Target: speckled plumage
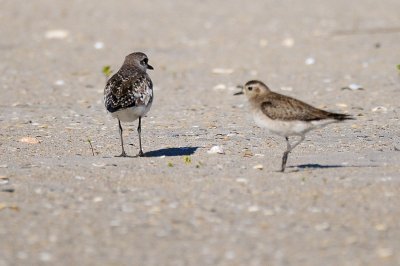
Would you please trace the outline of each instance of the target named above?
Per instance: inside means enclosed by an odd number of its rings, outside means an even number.
[[[256,124],[272,133],[285,137],[287,144],[287,149],[283,155],[281,171],[285,170],[288,154],[305,139],[305,134],[314,129],[333,123],[354,118],[346,114],[341,114],[329,112],[319,109],[294,98],[273,92],[261,81],[253,80],[246,83],[242,91],[236,94],[245,94],[249,100],[253,117]],[[293,143],[289,142],[289,136],[300,136],[300,140]]]
[[[115,74],[107,83],[105,90],[105,105],[107,110],[112,113],[126,108],[130,108],[134,107],[145,106],[152,103],[153,97],[152,82],[147,73],[141,73],[135,69],[129,69],[125,71],[120,71]]]
[[[149,76],[146,72],[147,69],[153,69],[153,67],[148,64],[148,57],[143,53],[138,52],[127,55],[120,70],[109,79],[104,90],[104,101],[106,109],[110,112],[112,116],[118,119],[120,134],[122,150],[121,156],[126,156],[123,145],[122,129],[121,122],[131,122],[139,118],[139,124],[138,128],[140,149],[139,154],[141,157],[143,154],[141,143],[141,118],[149,111],[153,101],[153,85]]]

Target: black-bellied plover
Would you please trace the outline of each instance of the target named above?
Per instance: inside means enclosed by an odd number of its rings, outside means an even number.
[[[127,155],[124,149],[123,136],[123,130],[120,122],[131,122],[139,119],[137,131],[138,131],[139,141],[139,157],[144,155],[141,142],[141,119],[150,109],[153,99],[153,87],[152,82],[149,76],[146,72],[147,69],[153,69],[152,66],[148,64],[148,58],[144,53],[136,52],[126,56],[125,60],[119,71],[110,78],[107,83],[104,92],[105,107],[110,112],[112,116],[118,119],[118,123],[122,150],[121,157],[126,157]]]
[[[345,120],[354,119],[349,115],[329,112],[316,108],[301,101],[290,97],[273,92],[261,81],[253,80],[247,82],[240,92],[234,94],[236,95],[245,94],[249,100],[253,117],[255,122],[260,128],[265,128],[270,132],[285,137],[287,144],[287,148],[282,157],[281,172],[285,170],[288,154],[305,139],[305,134],[314,129],[322,127],[329,124]],[[289,142],[289,136],[300,136],[299,140],[292,143]]]

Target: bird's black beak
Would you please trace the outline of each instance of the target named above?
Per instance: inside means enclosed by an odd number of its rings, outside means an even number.
[[[147,64],[147,69],[154,70],[154,69],[151,65]]]
[[[241,85],[239,85],[236,87],[242,90],[236,93],[233,94],[235,95],[240,95],[244,94],[243,89],[244,87]]]

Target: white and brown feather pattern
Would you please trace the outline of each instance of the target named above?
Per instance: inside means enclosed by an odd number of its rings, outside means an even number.
[[[153,88],[152,82],[148,75],[144,73],[133,75],[128,76],[123,73],[116,73],[107,83],[105,90],[105,106],[109,112],[113,112],[132,107],[146,106],[152,102],[153,98]]]
[[[261,102],[261,109],[263,113],[271,119],[275,120],[288,121],[292,121],[296,120],[303,121],[312,121],[328,119],[342,120],[349,119],[349,116],[345,114],[340,114],[328,112],[314,107],[299,100],[273,92],[269,92],[268,98]]]

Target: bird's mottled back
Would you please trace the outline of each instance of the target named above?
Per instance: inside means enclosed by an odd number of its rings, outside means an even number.
[[[133,53],[126,56],[124,63],[118,72],[111,77],[108,81],[104,91],[104,96],[105,106],[108,111],[112,113],[124,109],[133,107],[146,106],[152,103],[153,97],[153,85],[151,80],[146,71],[148,69],[153,69],[153,67],[149,65],[147,56],[144,53],[139,52]]]
[[[124,73],[120,73],[118,72],[108,81],[105,90],[105,107],[109,112],[113,112],[127,108],[140,106],[147,105],[152,102],[153,98],[152,82],[146,73],[131,73],[134,75],[124,75]]]

